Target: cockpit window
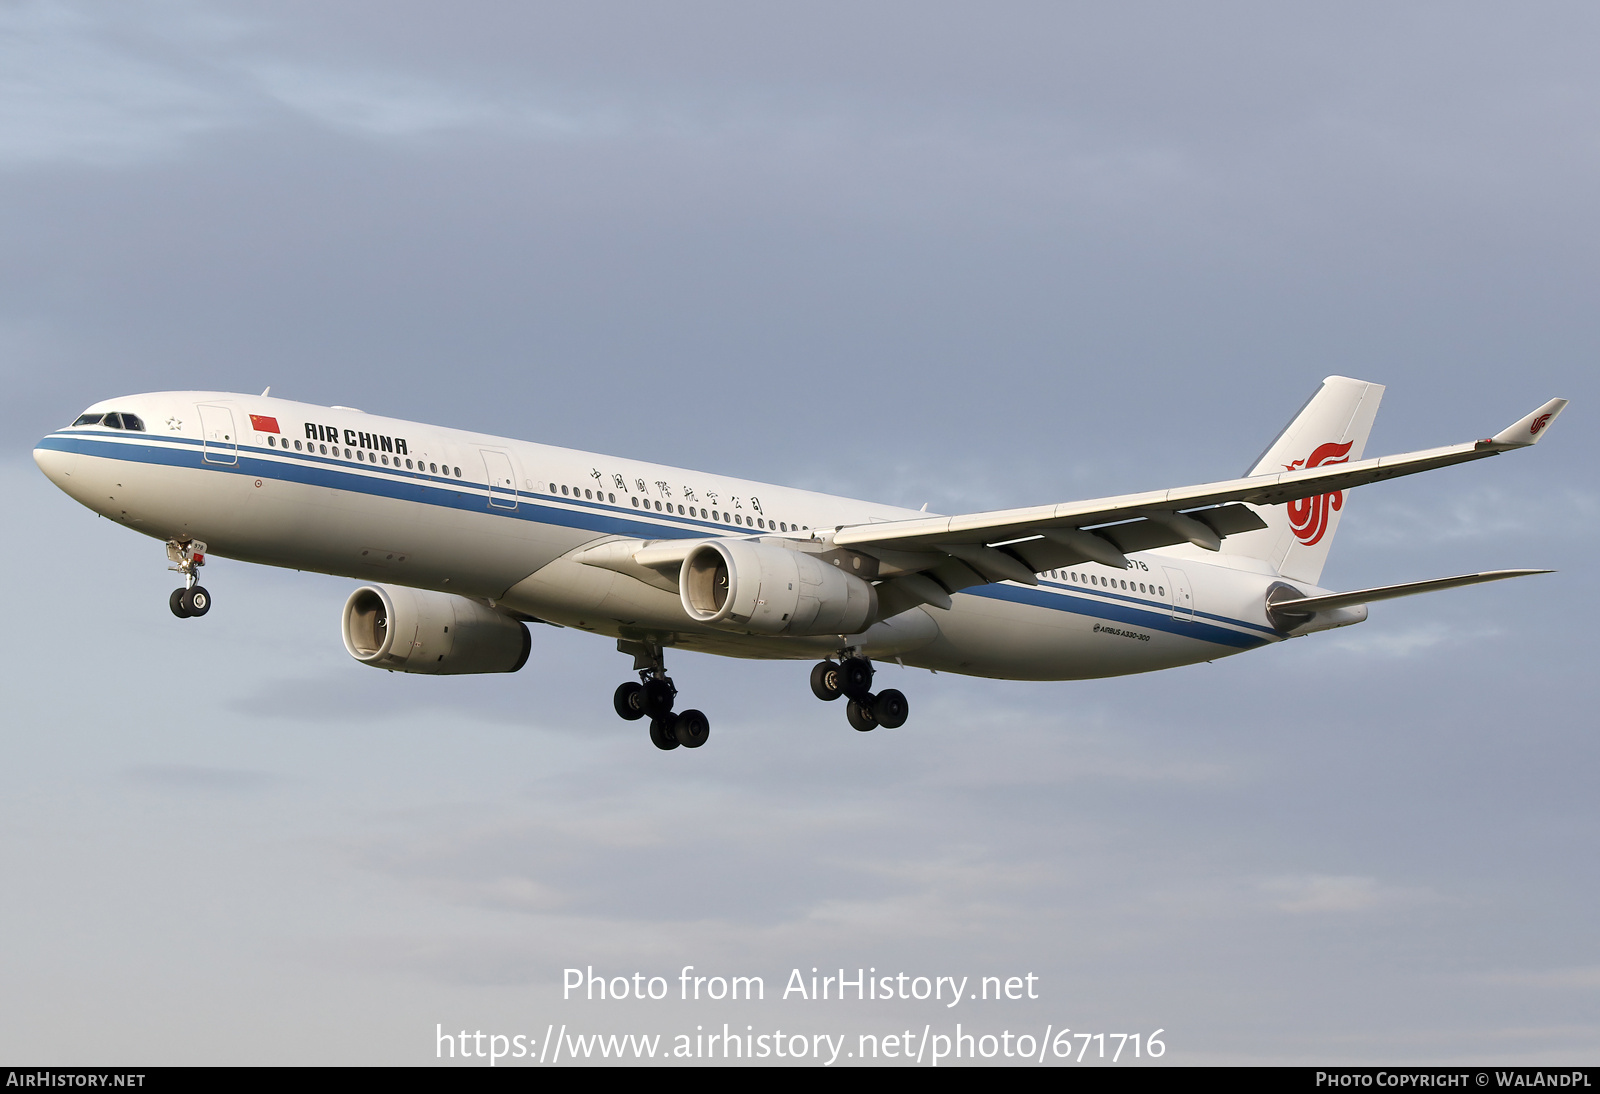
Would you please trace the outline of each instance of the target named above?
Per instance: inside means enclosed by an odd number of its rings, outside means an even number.
[[[72,425],[77,426],[102,424],[106,427],[114,429],[125,429],[135,431],[145,431],[144,422],[137,416],[131,413],[112,412],[103,414],[83,414]]]

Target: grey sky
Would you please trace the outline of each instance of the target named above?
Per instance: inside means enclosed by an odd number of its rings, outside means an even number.
[[[1593,1062],[1599,1041],[1593,656],[1596,398],[1600,17],[1590,5],[1115,5],[201,5],[174,2],[0,6],[0,358],[11,603],[0,771],[0,1057],[34,1063],[425,1062],[435,1025],[542,1034],[546,1022],[668,1034],[715,1021],[871,1033],[926,1021],[1167,1033],[1170,1061]],[[200,626],[171,618],[161,546],[94,519],[36,473],[29,445],[92,401],[123,392],[199,387],[257,391],[949,511],[1093,496],[1236,474],[1331,371],[1389,384],[1373,453],[1486,436],[1555,394],[1575,403],[1538,450],[1355,492],[1324,581],[1347,588],[1502,566],[1554,566],[1561,574],[1380,605],[1363,626],[1173,673],[1079,684],[998,683],[905,672],[913,719],[903,731],[858,735],[808,695],[802,666],[677,657],[673,676],[713,718],[715,741],[697,755],[659,754],[607,707],[629,665],[602,640],[540,627],[534,660],[517,676],[431,680],[370,672],[342,652],[336,613],[352,582],[216,562],[206,574],[219,606]],[[792,966],[1042,976],[1042,1001],[967,1017],[918,1004],[884,1010],[560,1004],[562,967],[671,975],[683,964],[781,982]]]

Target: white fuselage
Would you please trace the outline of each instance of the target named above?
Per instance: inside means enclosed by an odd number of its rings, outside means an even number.
[[[950,609],[914,608],[852,637],[776,638],[733,633],[693,623],[670,587],[576,561],[573,553],[614,537],[650,540],[731,537],[810,540],[839,526],[926,516],[915,511],[700,472],[277,399],[224,393],[168,392],[108,400],[88,409],[138,415],[143,431],[88,425],[61,429],[40,440],[34,459],[56,485],[94,511],[160,540],[200,540],[215,556],[459,594],[557,624],[624,639],[648,638],[669,646],[753,658],[816,658],[852,645],[868,655],[941,671],[1010,679],[1076,679],[1133,673],[1210,660],[1284,638],[1265,615],[1266,592],[1279,579],[1265,564],[1178,547],[1132,554],[1126,571],[1090,562],[1041,575],[1038,587],[1003,581],[957,592]]]

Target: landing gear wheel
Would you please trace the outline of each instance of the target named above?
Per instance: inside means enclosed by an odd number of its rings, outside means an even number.
[[[197,585],[185,591],[183,599],[190,615],[194,617],[204,616],[209,610],[211,606],[210,594],[204,587]]]
[[[643,687],[638,681],[628,681],[619,686],[614,693],[614,708],[619,717],[631,721],[644,717],[645,712],[641,706]]]
[[[643,683],[639,706],[644,714],[653,718],[658,718],[670,714],[675,700],[676,690],[669,680],[662,677],[655,677]]]
[[[871,704],[871,712],[878,725],[888,729],[897,729],[905,723],[909,712],[908,703],[903,693],[895,689],[887,689],[877,695]]]
[[[678,715],[673,732],[678,743],[688,748],[698,748],[706,742],[709,736],[709,721],[703,713],[695,709],[689,709]]]
[[[832,701],[838,699],[841,695],[838,665],[830,661],[823,661],[814,666],[811,672],[810,685],[815,696],[822,701]]]
[[[169,598],[169,606],[173,614],[180,618],[188,618],[192,614],[185,604],[187,589],[174,589]]]
[[[871,709],[872,696],[868,694],[866,705],[856,699],[851,699],[847,706],[847,718],[851,726],[859,732],[868,732],[876,728],[879,724]]]
[[[679,747],[680,743],[674,733],[676,716],[669,714],[652,718],[649,731],[651,741],[659,750],[671,750]]]
[[[870,690],[874,671],[868,659],[859,657],[845,658],[838,666],[837,677],[839,689],[844,695],[854,700],[870,703]]]

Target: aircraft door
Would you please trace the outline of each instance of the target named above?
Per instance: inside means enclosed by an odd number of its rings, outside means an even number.
[[[1195,610],[1191,586],[1186,575],[1183,571],[1167,567],[1163,567],[1169,587],[1172,614],[1175,619],[1193,620]]]
[[[233,465],[237,463],[237,439],[232,412],[228,407],[215,405],[198,405],[201,422],[203,461],[211,463]]]
[[[516,509],[518,504],[518,496],[515,484],[515,474],[509,454],[500,450],[482,449],[481,453],[485,464],[489,486],[489,506],[504,509]]]

